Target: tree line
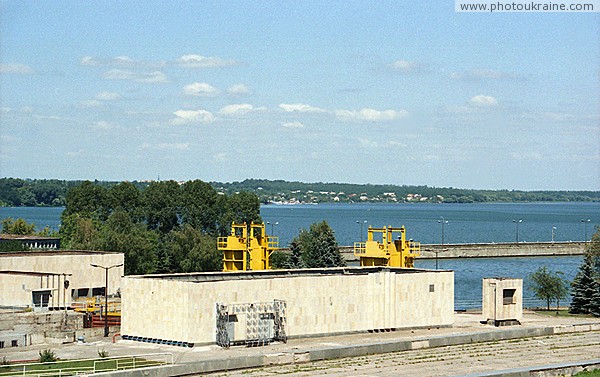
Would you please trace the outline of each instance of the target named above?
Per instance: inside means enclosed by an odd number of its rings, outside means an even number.
[[[228,235],[232,222],[249,224],[261,222],[259,199],[255,194],[241,191],[229,195],[217,192],[209,183],[197,180],[180,183],[173,181],[157,181],[145,186],[137,186],[130,182],[121,182],[111,186],[85,181],[70,188],[66,194],[60,229],[57,235],[49,233],[48,228],[36,233],[35,226],[21,219],[3,219],[2,232],[11,234],[57,236],[61,237],[61,248],[73,250],[94,250],[120,252],[124,253],[126,274],[170,273],[185,272],[217,271],[222,269],[222,255],[216,245],[217,237]],[[303,230],[293,243],[298,243],[303,260],[303,264],[290,264],[285,254],[281,253],[275,256],[275,267],[299,268],[304,267],[332,267],[345,265],[333,231],[326,222],[311,225],[310,230]],[[5,248],[22,249],[17,243],[3,243]]]
[[[394,193],[396,200],[402,201],[410,194],[419,194],[421,198],[426,197],[428,201],[435,201],[459,203],[488,202],[590,201],[600,201],[600,191],[529,191],[507,190],[476,190],[447,187],[437,187],[406,185],[384,185],[333,183],[309,183],[274,180],[247,179],[243,181],[227,183],[217,182],[208,183],[219,192],[227,194],[244,191],[256,194],[260,202],[265,203],[272,201],[276,198],[288,198],[297,197],[315,202],[342,201],[358,201],[359,199],[351,194],[360,195],[365,194],[369,201],[379,201],[392,199],[385,194]],[[67,193],[72,188],[80,185],[83,181],[50,180],[7,178],[0,178],[0,206],[65,206]],[[140,190],[147,188],[153,182],[141,181],[131,181],[132,185]],[[112,181],[95,181],[94,184],[107,189],[120,183]],[[347,195],[333,196],[319,193],[343,192]]]

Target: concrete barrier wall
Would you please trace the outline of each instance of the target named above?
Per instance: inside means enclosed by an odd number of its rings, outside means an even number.
[[[438,244],[422,244],[420,259],[436,259],[436,251],[438,259],[451,258],[461,258],[510,257],[545,256],[580,255],[584,255],[585,243],[581,242],[572,242],[550,243],[538,242],[534,243],[528,242],[522,242],[518,243],[449,244],[442,245]],[[359,259],[353,255],[353,247],[345,246],[340,248],[343,256],[348,261],[356,261]]]
[[[199,282],[178,280],[194,277],[186,274],[161,277],[127,277],[123,278],[122,324],[121,331],[123,335],[203,344],[214,343],[216,339],[216,303],[237,304],[272,302],[276,299],[287,301],[287,335],[291,337],[321,335],[398,328],[453,325],[454,276],[452,271],[436,271],[376,268],[370,272],[357,268],[328,270],[324,275],[317,270],[297,270],[292,273],[280,270],[254,274],[250,272],[220,273],[217,277],[221,280]]]

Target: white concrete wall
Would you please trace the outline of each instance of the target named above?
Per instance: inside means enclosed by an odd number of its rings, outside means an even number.
[[[522,279],[503,278],[484,278],[482,284],[482,313],[485,321],[492,320],[498,321],[509,320],[516,320],[521,321],[523,314],[523,283]],[[515,300],[511,303],[504,303],[503,292],[505,289],[515,289]]]
[[[214,343],[216,330],[216,303],[233,304],[268,302],[278,299],[287,301],[287,336],[300,336],[357,331],[428,326],[445,326],[454,324],[454,276],[452,271],[406,272],[382,269],[378,272],[366,274],[292,275],[288,277],[256,277],[252,279],[239,279],[231,278],[220,281],[194,283],[157,277],[124,277],[122,292],[122,322],[121,333],[125,335],[199,343]],[[434,285],[434,291],[430,293],[430,285]]]
[[[92,267],[91,263],[103,266],[110,266],[124,263],[124,255],[120,253],[90,252],[51,251],[47,252],[25,252],[5,254],[0,254],[0,271],[13,271],[64,274],[71,275],[65,277],[69,282],[69,287],[66,291],[67,306],[70,302],[71,298],[71,289],[83,288],[104,287],[106,279],[104,269]],[[121,279],[124,273],[124,266],[109,270],[109,294],[114,294],[121,286]],[[17,279],[13,276],[0,273],[0,275],[10,276],[4,278],[3,282],[9,285],[2,289],[11,290],[22,290],[22,285],[25,280],[21,274]],[[63,285],[63,279],[61,275],[60,282],[55,281],[56,287]],[[1,305],[17,305],[10,303],[5,303],[3,298]],[[63,292],[61,291],[60,305],[63,303]]]

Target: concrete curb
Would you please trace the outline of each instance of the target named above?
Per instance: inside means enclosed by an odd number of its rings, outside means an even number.
[[[98,373],[98,375],[110,377],[168,377],[242,369],[263,367],[275,365],[282,365],[369,355],[465,344],[481,343],[505,340],[581,332],[600,331],[600,323],[583,323],[581,324],[526,328],[518,328],[485,332],[478,332],[450,335],[415,338],[416,339],[330,347],[307,350],[299,350],[251,356],[242,356],[208,359],[185,363],[156,367],[143,368],[132,370]],[[517,370],[469,375],[470,377],[483,376],[530,376],[531,371],[551,369],[555,366],[542,367],[525,368]],[[600,360],[592,360],[588,362],[575,363],[571,366],[566,364],[560,364],[554,368],[582,368],[589,365],[600,365]],[[546,373],[538,376],[546,376]]]
[[[540,377],[569,376],[585,371],[600,369],[600,359],[594,359],[585,361],[557,364],[526,368],[519,368],[500,371],[476,373],[466,375],[462,375],[459,377],[529,377],[533,376]]]

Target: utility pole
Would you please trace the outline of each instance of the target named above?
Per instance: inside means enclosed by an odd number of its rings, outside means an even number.
[[[93,267],[101,268],[105,270],[105,307],[104,324],[105,322],[104,331],[104,337],[108,337],[109,333],[108,320],[108,272],[110,269],[123,266],[122,262],[121,264],[114,265],[107,267],[102,266],[95,264],[91,264],[92,268]]]

